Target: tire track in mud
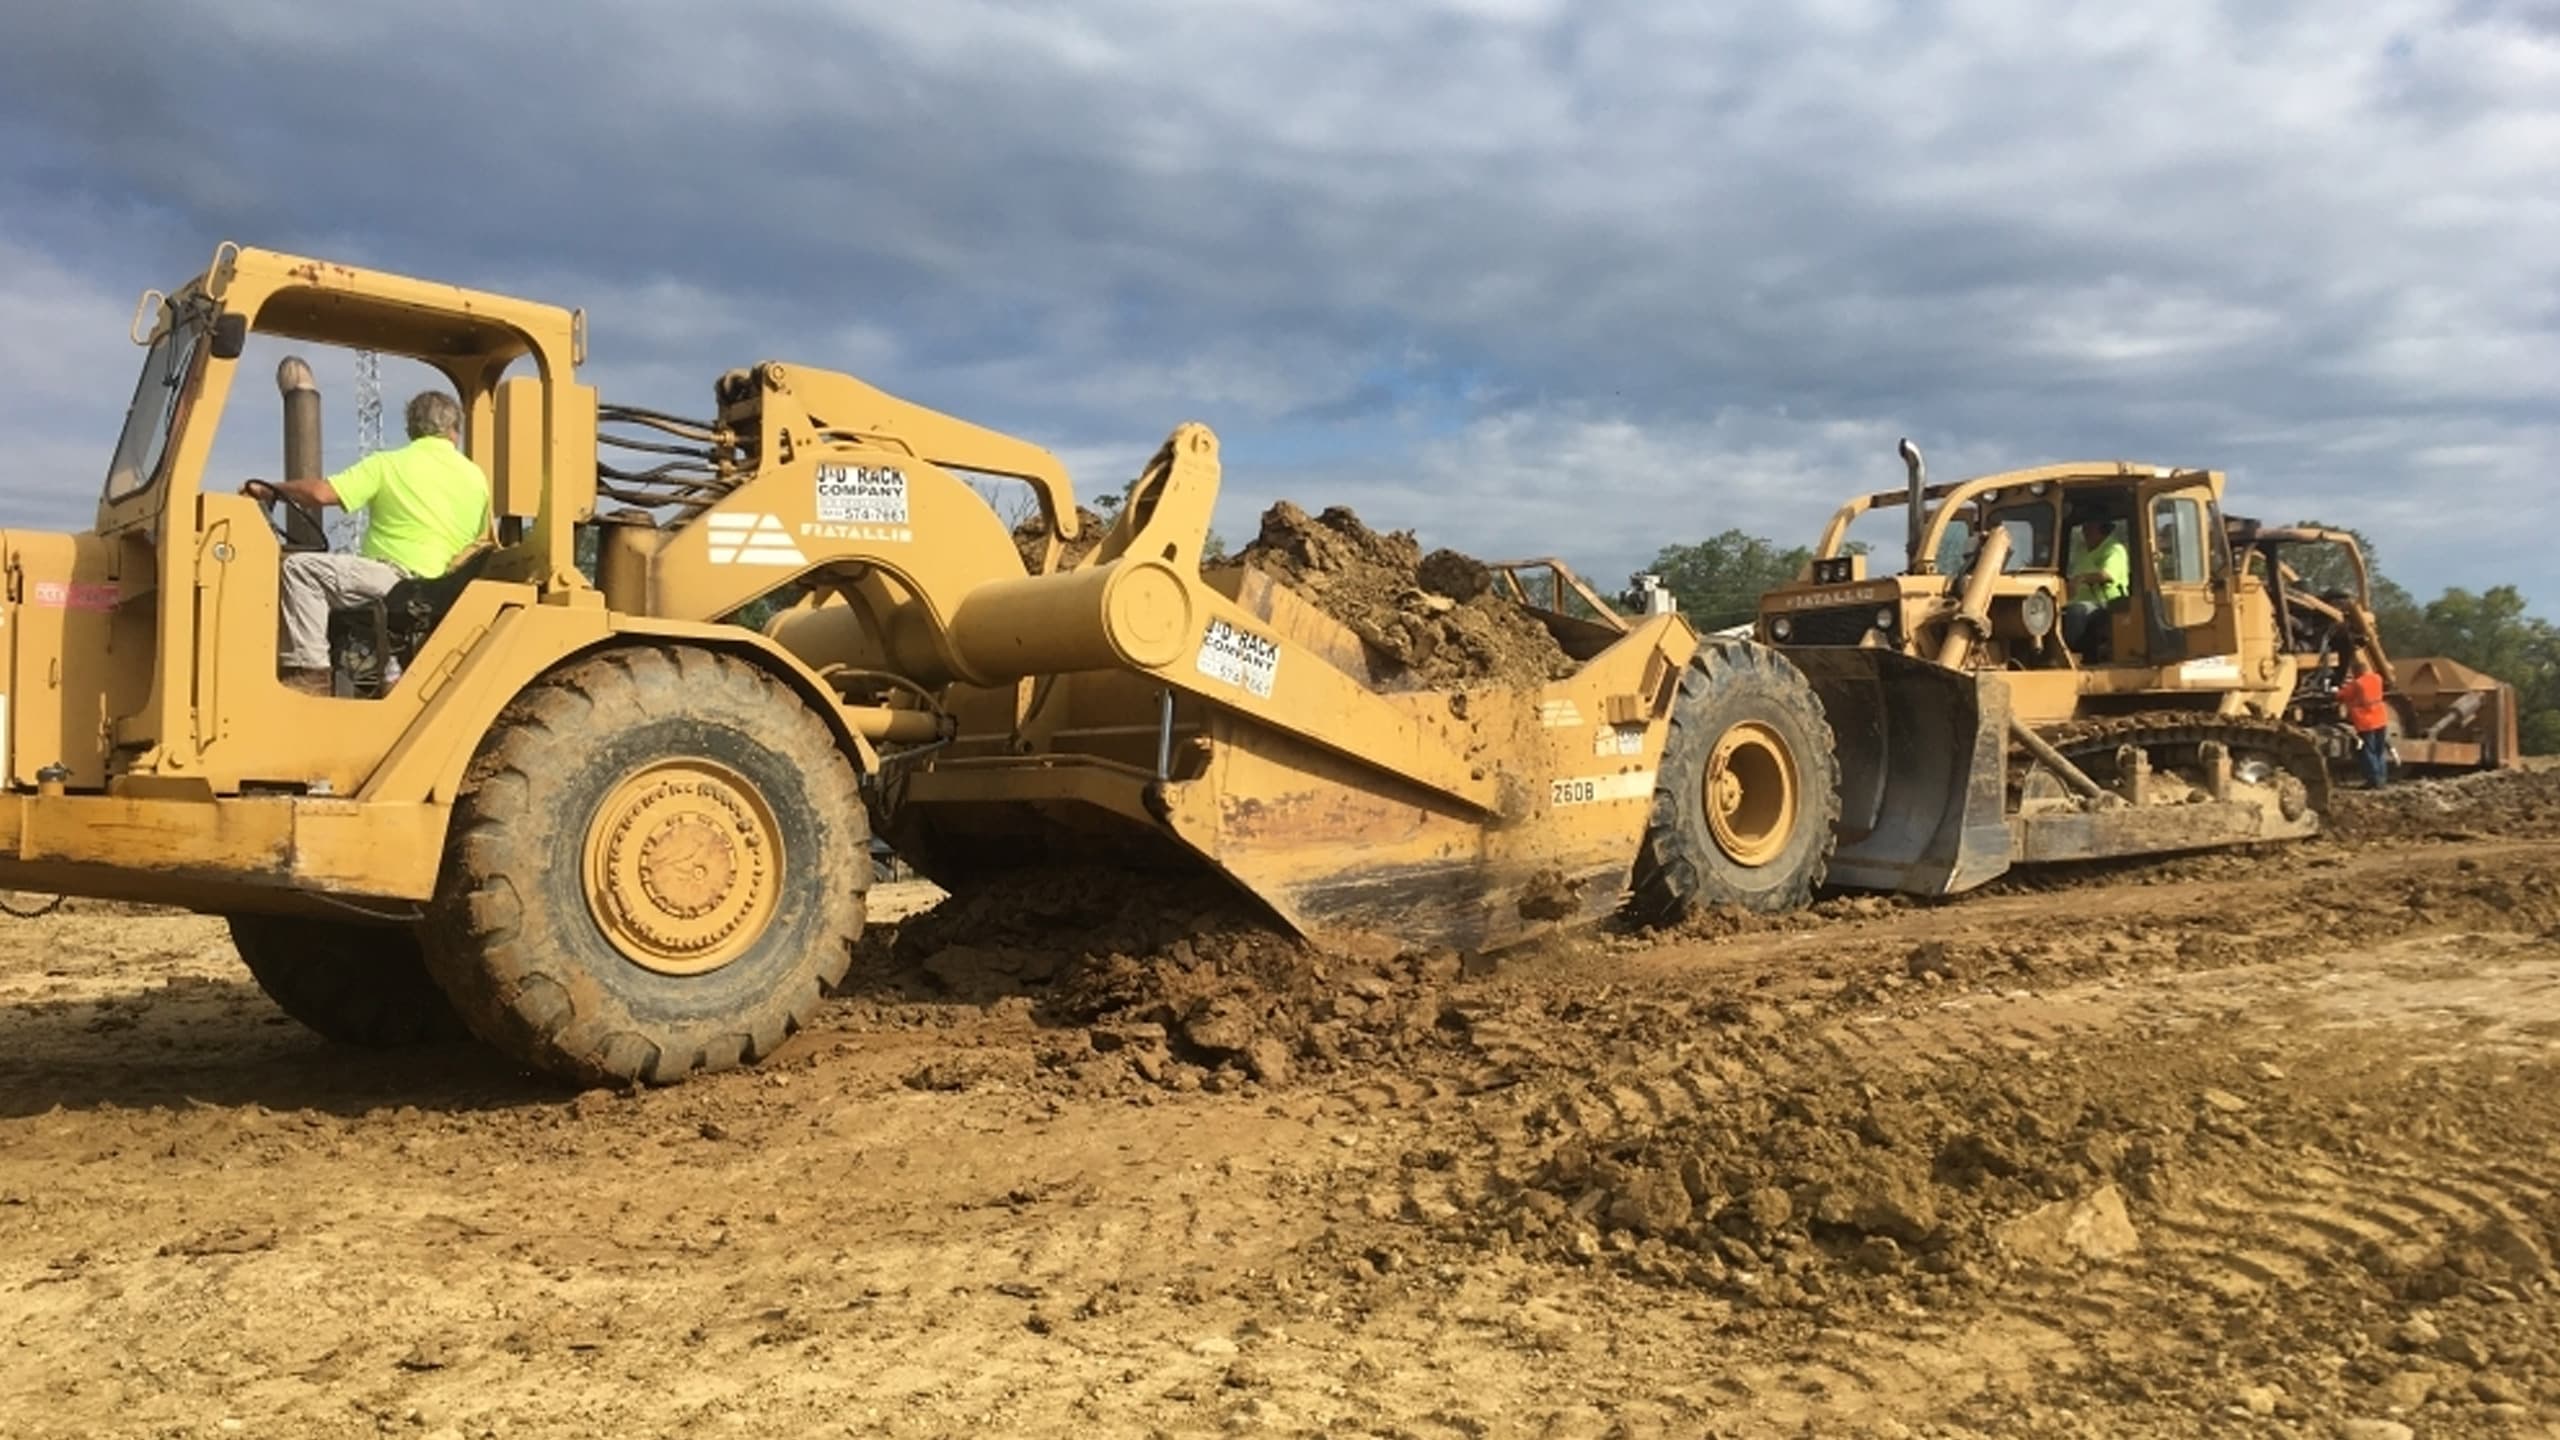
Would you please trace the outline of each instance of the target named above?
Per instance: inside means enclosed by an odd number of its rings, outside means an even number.
[[[2428,856],[2307,915],[2297,889],[2232,936],[2237,966],[2147,946],[2121,971],[2061,986],[1897,1001],[1717,998],[1688,1004],[1633,987],[1613,1003],[1476,1003],[1465,1038],[1484,1075],[1461,1103],[1419,1097],[1408,1116],[1428,1147],[1408,1153],[1369,1213],[1432,1233],[1448,1252],[1507,1249],[1710,1295],[1789,1342],[1782,1365],[1727,1358],[1718,1363],[1756,1416],[1782,1428],[1909,1416],[1914,1395],[1975,1397],[2033,1390],[2042,1375],[2133,1372],[2130,1404],[2183,1414],[2176,1387],[2139,1378],[2188,1364],[2195,1334],[2241,1336],[2269,1306],[2481,1286],[2482,1266],[2517,1286],[2545,1286],[2560,1219],[2553,1181],[2493,1150],[2468,1155],[2392,1138],[2368,1120],[2411,1108],[2401,1082],[2409,1066],[2528,1066],[2549,1077],[2560,1057],[2560,951],[2549,945],[2560,860],[2549,847],[2498,847],[2494,870],[2470,852]],[[1895,1128],[1876,1092],[1906,1100],[1923,1086],[1943,1102],[1936,1164],[1916,1203],[1944,1212],[1946,1231],[1915,1246],[1886,1246],[1897,1216],[1821,1209],[1854,1183],[1837,1171],[1779,1175],[1728,1130],[1726,1162],[1779,1185],[1798,1232],[1722,1223],[1746,1202],[1739,1186],[1678,1167],[1682,1150],[1715,1145],[1718,1116],[1813,1110],[1845,1132]],[[1974,1100],[2026,1088],[2085,1053],[2043,1136],[2029,1134],[2009,1160],[2044,1188],[1967,1199],[1945,1172]],[[2001,1236],[2037,1205],[2082,1205],[2100,1188],[2131,1196],[2128,1249],[2107,1257],[2013,1254]],[[2155,1169],[2121,1162],[2054,1168],[2050,1152],[2117,1142],[2070,1117],[2109,1110],[2123,1136],[2184,1129]],[[2365,941],[2353,954],[2314,948],[2342,928]],[[1961,1323],[1895,1326],[1915,1305]],[[2356,1395],[2335,1388],[2316,1399],[2348,1414]],[[2456,951],[2465,977],[2450,993],[2439,982]],[[2297,1052],[2320,1063],[2288,1078]],[[1667,1194],[1675,1169],[1691,1193]]]

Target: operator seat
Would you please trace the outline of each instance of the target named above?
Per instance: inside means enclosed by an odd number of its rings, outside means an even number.
[[[402,580],[379,600],[331,612],[328,633],[333,667],[348,676],[352,693],[359,698],[376,698],[389,687],[391,662],[407,667],[471,582],[485,569],[496,548],[485,544],[466,554],[441,576]]]

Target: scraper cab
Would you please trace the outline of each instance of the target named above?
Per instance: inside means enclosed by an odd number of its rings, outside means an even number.
[[[1836,732],[1842,786],[1840,836],[1830,875],[1840,884],[1935,895],[1969,889],[2020,863],[2164,852],[2305,835],[2316,830],[2328,783],[2310,736],[2282,719],[2294,672],[2274,638],[2263,583],[2235,563],[2219,517],[2224,478],[2216,472],[2110,462],[2055,465],[1931,486],[1917,450],[1905,442],[1906,487],[1853,498],[1834,515],[1799,580],[1763,596],[1756,631],[1810,677]],[[1861,516],[1900,509],[1904,522],[1898,573],[1871,575],[1872,552],[1849,537]]]

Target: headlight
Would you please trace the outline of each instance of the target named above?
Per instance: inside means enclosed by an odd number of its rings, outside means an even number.
[[[1770,632],[1774,639],[1783,642],[1791,639],[1792,627],[1790,619],[1784,615],[1773,618],[1769,623]]]
[[[2056,617],[2056,605],[2050,593],[2040,589],[2028,592],[2023,598],[2020,606],[2021,621],[2030,635],[2041,638],[2053,628]]]
[[[1878,628],[1889,632],[1894,629],[1897,616],[1896,608],[1890,606],[1878,607],[1874,617],[1874,625]]]

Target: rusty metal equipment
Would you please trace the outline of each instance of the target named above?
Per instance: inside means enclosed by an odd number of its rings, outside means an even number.
[[[2277,645],[2263,581],[2235,564],[2219,516],[2225,479],[2217,472],[2115,462],[2053,465],[1932,486],[1917,449],[1904,441],[1905,487],[1853,498],[1832,517],[1802,578],[1763,597],[1756,632],[1810,677],[1836,733],[1842,789],[1838,844],[1829,872],[1835,884],[1932,894],[1969,890],[2019,864],[2175,851],[2311,835],[2327,802],[2328,778],[2312,736],[2284,719],[2297,663]],[[2088,526],[2124,550],[2128,592],[2088,606],[2080,646],[2067,643],[2075,533]],[[1905,518],[1900,572],[1876,577],[1848,532],[1865,513],[1899,507]]]
[[[2237,516],[2227,521],[2234,551],[2265,588],[2275,615],[2275,635],[2295,662],[2295,686],[2284,713],[2318,738],[2334,769],[2344,773],[2354,767],[2358,740],[2335,699],[2351,658],[2360,657],[2383,679],[2391,721],[2390,746],[2395,768],[2416,777],[2515,767],[2523,762],[2518,733],[2519,700],[2513,685],[2444,657],[2393,658],[2386,651],[2372,605],[2371,570],[2353,533],[2307,526],[2269,527]],[[2306,574],[2325,574],[2337,582],[2325,587],[2305,580]]]
[[[824,370],[766,361],[718,377],[706,418],[602,404],[583,382],[584,316],[550,305],[226,244],[200,276],[139,308],[143,373],[88,533],[0,532],[8,653],[0,707],[0,886],[172,903],[226,916],[252,974],[294,1016],[337,1038],[381,1044],[467,1030],[529,1066],[584,1082],[670,1081],[770,1054],[844,972],[864,920],[874,819],[925,874],[962,889],[1004,868],[1071,856],[1216,874],[1300,932],[1347,945],[1497,947],[1634,905],[1661,916],[1701,902],[1784,909],[1809,896],[1830,853],[1837,777],[1814,689],[1778,652],[1744,641],[1702,641],[1676,613],[1620,617],[1557,565],[1536,613],[1572,661],[1569,675],[1539,687],[1399,688],[1347,628],[1259,570],[1201,560],[1220,473],[1214,435],[1182,425],[1144,468],[1107,532],[1088,534],[1067,474],[1048,452]],[[251,335],[407,357],[433,368],[462,403],[466,452],[491,482],[493,541],[446,575],[403,581],[361,684],[343,655],[335,696],[289,690],[277,675],[278,582],[303,541],[207,467]],[[317,398],[307,365],[279,370],[287,475],[318,474]],[[1026,481],[1040,513],[1030,559],[967,475]],[[760,630],[726,622],[751,604],[794,601]]]

